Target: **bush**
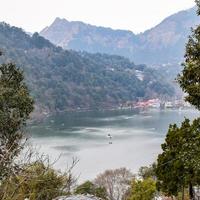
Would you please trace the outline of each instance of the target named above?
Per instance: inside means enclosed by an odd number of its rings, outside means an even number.
[[[104,187],[99,187],[92,183],[93,182],[87,181],[77,187],[75,191],[75,194],[90,194],[105,200],[107,199],[106,190]]]
[[[155,194],[156,190],[156,182],[151,178],[146,178],[148,179],[140,180],[134,180],[132,183],[131,189],[130,192],[130,198],[129,196],[128,200],[152,200]]]
[[[21,173],[19,175],[11,177],[5,181],[4,181],[0,187],[0,191],[6,191],[6,193],[4,192],[4,197],[0,197],[0,199],[9,200],[17,199],[18,200],[24,200],[26,197],[30,200],[51,200],[56,197],[60,195],[64,194],[64,190],[67,177],[61,174],[50,167],[45,166],[42,162],[37,162],[32,164],[25,166]]]

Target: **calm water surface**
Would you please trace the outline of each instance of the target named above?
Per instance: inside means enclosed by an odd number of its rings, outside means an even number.
[[[99,173],[107,169],[112,169],[122,167],[126,167],[136,173],[140,166],[148,165],[155,161],[157,154],[161,151],[160,146],[163,142],[169,125],[171,123],[179,123],[184,120],[185,117],[192,119],[200,115],[197,111],[191,110],[181,110],[183,111],[173,110],[162,111],[156,110],[153,110],[144,112],[124,111],[87,112],[77,113],[64,113],[49,118],[45,121],[43,123],[31,126],[29,131],[32,136],[32,143],[38,147],[39,151],[49,155],[52,160],[62,155],[55,165],[56,168],[64,170],[71,161],[73,157],[77,157],[80,160],[74,171],[75,175],[80,175],[80,180],[93,179]],[[112,134],[112,144],[109,144],[110,140],[108,134]]]

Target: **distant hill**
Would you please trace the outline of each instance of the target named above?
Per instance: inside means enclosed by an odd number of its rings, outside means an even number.
[[[85,51],[92,53],[100,53],[115,54],[122,55],[128,57],[130,54],[131,46],[137,42],[137,37],[130,31],[118,30],[114,30],[110,28],[107,28],[94,26],[77,21],[73,22],[70,22],[65,19],[56,18],[52,25],[51,25],[40,32],[40,35],[44,37],[49,40],[56,45],[63,47],[65,49],[69,49]]]
[[[136,35],[130,31],[120,30],[115,30],[108,28],[94,26],[80,22],[70,22],[65,19],[56,18],[54,22],[48,27],[41,31],[40,34],[55,44],[64,48],[69,49],[85,51],[92,53],[101,52],[99,53],[118,54],[127,57],[137,63],[142,63],[150,65],[158,65],[170,63],[172,64],[176,64],[183,60],[184,51],[184,47],[192,26],[198,25],[200,21],[195,12],[195,8],[193,8],[188,10],[179,12],[167,18],[155,27],[143,33]]]
[[[21,29],[7,25],[9,24],[0,23],[0,47],[3,51],[4,55],[0,57],[0,62],[8,62],[12,61],[17,63],[17,65],[21,66],[25,73],[26,80],[32,93],[36,100],[37,107],[49,112],[53,112],[74,109],[89,109],[108,108],[129,101],[136,101],[140,98],[149,98],[161,96],[170,96],[174,94],[173,89],[157,71],[150,69],[143,65],[136,65],[125,58],[120,56],[101,54],[91,54],[84,52],[67,51],[54,45],[36,33],[30,36]]]

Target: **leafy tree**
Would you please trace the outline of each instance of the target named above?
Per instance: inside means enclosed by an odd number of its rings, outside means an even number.
[[[183,189],[188,186],[190,199],[193,200],[194,196],[193,186],[200,184],[200,119],[199,117],[190,124],[190,120],[186,119],[179,128],[176,124],[170,126],[166,138],[165,143],[162,145],[163,153],[158,156],[158,161],[156,170],[156,174],[158,179],[158,188],[170,195],[177,195]],[[182,74],[178,76],[178,81],[181,87],[188,95],[186,98],[186,100],[200,110],[200,26],[196,27],[198,28],[192,30],[192,34],[189,38],[189,40],[186,46],[185,61],[183,65],[184,67]],[[198,9],[197,14],[200,15],[200,1],[196,0],[197,5]]]
[[[89,181],[87,181],[77,187],[75,190],[75,194],[93,194],[95,189],[95,187],[93,183]]]
[[[15,199],[20,200],[27,198],[31,200],[49,200],[63,193],[64,189],[67,195],[68,194],[76,180],[72,174],[72,170],[78,161],[75,158],[68,170],[63,175],[52,169],[47,158],[40,157],[37,153],[33,152],[29,149],[25,149],[27,138],[24,131],[29,116],[33,109],[33,100],[25,83],[23,73],[15,64],[10,63],[0,65],[0,199],[5,200],[11,200]]]
[[[179,128],[176,124],[170,126],[166,137],[165,142],[162,146],[163,153],[158,156],[156,172],[158,184],[158,188],[169,195],[176,195],[185,187],[189,187],[190,198],[193,199],[194,195],[193,186],[200,184],[200,118],[195,120],[190,125],[190,120],[186,119]]]
[[[155,174],[156,164],[154,163],[148,167],[146,167],[148,166],[140,167],[138,175],[143,179],[152,178],[154,179],[155,178]]]
[[[6,200],[16,199],[19,200],[25,200],[23,199],[27,198],[30,200],[51,200],[56,197],[63,194],[65,192],[63,192],[65,185],[67,177],[59,173],[53,169],[49,166],[45,166],[42,162],[36,162],[34,163],[33,163],[23,167],[23,171],[20,172],[17,176],[13,176],[9,179],[5,180],[0,188],[3,192],[4,189],[7,192],[4,195],[3,199]],[[2,198],[0,194],[0,199]]]
[[[0,182],[9,176],[17,170],[17,167],[14,162],[16,158],[24,147],[24,138],[23,129],[29,116],[33,109],[33,101],[30,96],[29,91],[23,80],[24,80],[22,71],[17,68],[15,64],[10,63],[8,64],[2,64],[0,67]]]
[[[129,200],[152,200],[155,194],[156,190],[156,182],[151,178],[146,178],[148,179],[140,180],[133,180],[130,191],[130,195],[128,199]]]
[[[107,199],[106,189],[102,187],[95,186],[95,184],[91,183],[93,182],[87,181],[86,182],[78,186],[75,190],[75,194],[90,194],[105,200]]]
[[[192,34],[189,38],[188,42],[186,46],[185,61],[183,64],[184,68],[181,75],[178,76],[178,81],[180,85],[184,92],[185,92],[189,95],[186,98],[186,100],[200,110],[200,26],[196,27],[198,28],[192,30]],[[197,14],[200,15],[200,1],[196,0],[196,1],[198,8]]]

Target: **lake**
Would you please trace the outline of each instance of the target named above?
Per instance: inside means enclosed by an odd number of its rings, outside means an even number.
[[[80,175],[80,181],[91,179],[93,179],[100,173],[107,169],[113,169],[122,167],[126,167],[136,173],[139,167],[148,165],[155,161],[158,154],[161,150],[160,146],[164,141],[167,130],[170,123],[179,123],[184,120],[185,117],[192,119],[200,115],[196,110],[162,110],[151,110],[143,112],[139,112],[127,110],[128,111],[112,111],[69,113],[64,113],[54,116],[48,118],[43,122],[39,124],[33,125],[28,129],[31,134],[31,141],[39,150],[42,153],[48,154],[51,159],[54,160],[60,156],[60,159],[55,163],[55,168],[65,170],[74,156],[80,160],[74,170],[75,175]],[[108,137],[109,133],[113,138]]]

